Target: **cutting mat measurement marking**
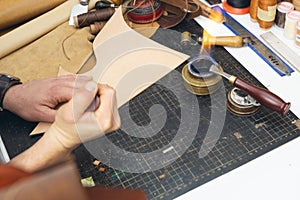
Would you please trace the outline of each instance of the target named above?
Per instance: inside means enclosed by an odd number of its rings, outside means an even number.
[[[263,39],[265,41],[280,55],[295,69],[299,72],[300,72],[300,56],[298,55],[290,48],[285,44],[275,35],[271,32],[267,32],[261,35],[260,35]]]
[[[250,37],[252,41],[252,43],[247,45],[259,56],[276,72],[281,76],[290,75],[290,73],[294,72],[294,70],[284,61],[278,56],[269,48],[265,45],[256,37],[249,31],[243,26],[233,18],[220,7],[218,6],[214,6],[213,9],[222,11],[223,16],[226,18],[226,23],[225,21],[224,25],[235,34],[238,35],[245,37]]]

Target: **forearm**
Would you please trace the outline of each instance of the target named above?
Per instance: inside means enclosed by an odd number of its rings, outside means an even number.
[[[55,137],[53,137],[54,134],[49,133],[45,133],[45,135],[32,146],[28,149],[22,153],[13,158],[10,162],[9,165],[13,165],[13,166],[28,172],[34,172],[45,168],[60,162],[61,161],[66,160],[70,156],[71,150],[67,149],[58,142],[57,141]]]

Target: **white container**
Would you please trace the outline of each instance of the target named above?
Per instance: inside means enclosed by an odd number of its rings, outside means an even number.
[[[295,39],[297,30],[296,27],[297,23],[300,19],[300,11],[295,11],[295,10],[287,13],[284,28],[284,36],[290,39],[296,40]]]

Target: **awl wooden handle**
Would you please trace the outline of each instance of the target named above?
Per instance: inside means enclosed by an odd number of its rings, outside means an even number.
[[[279,97],[273,93],[265,89],[258,87],[247,82],[242,79],[238,78],[237,77],[233,83],[236,87],[245,91],[246,92],[263,105],[271,109],[279,112],[283,115],[285,115],[289,110],[291,104],[284,101]]]

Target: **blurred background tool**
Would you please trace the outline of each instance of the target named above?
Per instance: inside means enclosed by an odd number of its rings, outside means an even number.
[[[73,6],[71,12],[69,20],[69,25],[75,26],[74,25],[74,17],[84,13],[87,13],[88,12],[88,8],[89,0],[80,0],[78,4]]]
[[[225,18],[224,20],[223,14],[213,9],[202,2],[197,0],[193,0],[194,3],[198,5],[199,5],[202,10],[202,11],[201,15],[210,19],[218,23],[220,23],[224,22]]]
[[[252,41],[250,39],[249,37],[235,36],[218,36],[216,37],[211,35],[206,31],[204,29],[203,33],[203,37],[199,36],[195,34],[192,34],[186,31],[181,34],[181,44],[184,46],[191,44],[193,45],[198,43],[202,43],[203,45],[201,46],[209,46],[209,47],[213,45],[221,46],[236,47],[238,48],[243,46],[247,46],[248,43]]]

